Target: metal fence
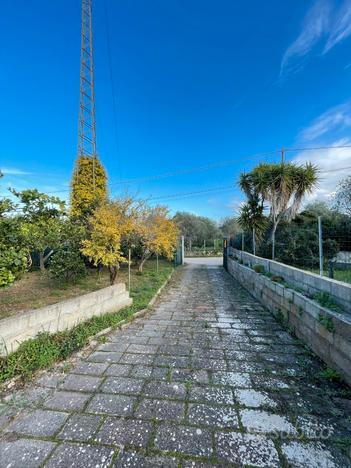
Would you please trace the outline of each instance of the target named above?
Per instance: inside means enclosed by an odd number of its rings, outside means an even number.
[[[336,224],[320,216],[305,222],[299,222],[283,223],[278,226],[275,237],[275,260],[285,264],[334,278],[338,280],[351,283],[351,219],[346,217]],[[272,233],[268,230],[261,240],[256,236],[254,231],[241,233],[230,239],[230,245],[236,249],[246,251],[264,258],[272,259]]]

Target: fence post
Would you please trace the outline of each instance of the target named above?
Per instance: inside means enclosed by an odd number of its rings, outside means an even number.
[[[184,249],[184,237],[182,234],[181,239],[181,265],[184,265],[185,247]]]
[[[245,249],[244,250],[245,245],[244,232],[243,230],[242,235],[242,249],[240,250],[244,251]]]
[[[131,249],[129,249],[128,254],[128,290],[130,294],[131,286]]]
[[[228,259],[228,245],[229,243],[227,238],[224,238],[223,241],[223,266],[227,271]]]
[[[318,227],[319,247],[319,260],[320,272],[320,276],[323,276],[324,271],[323,264],[323,248],[322,229],[322,217],[320,216],[318,216]]]

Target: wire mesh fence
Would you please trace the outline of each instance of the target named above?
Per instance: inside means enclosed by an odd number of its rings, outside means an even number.
[[[275,260],[282,263],[342,281],[351,283],[351,218],[343,215],[327,216],[311,216],[307,215],[298,217],[290,223],[284,222],[279,224],[275,235]],[[254,232],[245,232],[238,234],[230,239],[230,245],[236,249],[245,251],[271,260],[273,247],[272,229],[267,231],[262,238],[258,238]]]

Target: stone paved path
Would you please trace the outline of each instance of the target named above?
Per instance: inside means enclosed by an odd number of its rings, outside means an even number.
[[[19,395],[31,403],[11,421],[4,413],[0,420],[0,467],[153,467],[257,466],[262,467],[350,467],[350,413],[347,413],[350,395],[348,389],[315,381],[320,365],[301,344],[290,337],[270,315],[220,268],[190,265],[177,274],[167,291],[149,316],[134,322],[126,329],[114,332],[85,359],[81,359],[65,374],[47,374]]]

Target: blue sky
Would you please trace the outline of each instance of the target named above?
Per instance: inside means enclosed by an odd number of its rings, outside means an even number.
[[[94,33],[98,152],[108,171],[112,196],[127,191],[137,196],[160,197],[157,202],[168,204],[172,211],[186,210],[218,219],[234,214],[242,198],[235,185],[240,171],[248,170],[261,160],[272,161],[280,159],[277,153],[254,159],[251,155],[273,151],[281,147],[313,147],[323,145],[351,144],[351,1],[319,0],[315,1],[297,0],[243,1],[219,0],[136,0],[129,2],[106,0],[112,62],[113,87],[117,100],[117,139],[116,143],[109,69],[104,0],[94,0]],[[20,188],[37,187],[44,191],[54,191],[65,199],[77,149],[77,125],[79,82],[80,27],[80,1],[3,0],[0,21],[0,62],[2,66],[0,81],[0,126],[1,130],[0,167],[5,173],[1,193],[10,185]],[[323,171],[351,165],[351,150],[343,149],[287,152],[288,159],[300,162],[310,160],[319,164]],[[325,173],[313,198],[327,199],[345,171]],[[145,177],[220,163],[229,160],[233,163],[200,171],[152,180],[142,180],[119,184],[120,180]],[[161,196],[214,189],[201,195],[170,199]],[[215,191],[219,187],[226,187],[225,191]]]

